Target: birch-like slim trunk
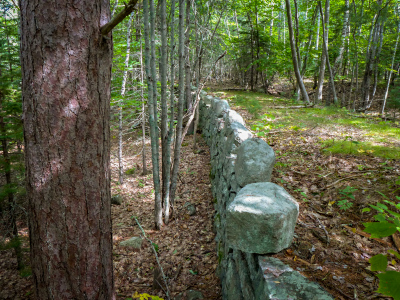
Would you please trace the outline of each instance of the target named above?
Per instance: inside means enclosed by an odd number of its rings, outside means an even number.
[[[166,93],[167,89],[167,32],[166,9],[166,0],[160,0],[160,8],[161,30],[161,53],[160,70],[161,92],[161,136],[162,158],[162,197],[164,205],[165,210],[168,210],[169,214],[169,190],[170,168],[170,145],[168,140],[169,136],[168,127],[168,114],[167,97]]]
[[[373,17],[375,21],[371,28],[369,40],[369,46],[367,50],[364,75],[362,85],[362,101],[361,110],[366,109],[367,106],[370,100],[370,96],[371,76],[373,72],[374,62],[377,48],[377,44],[379,33],[378,35],[379,29],[379,14]],[[383,2],[380,0],[378,0],[378,4],[381,4]]]
[[[399,21],[397,28],[397,35],[395,47],[392,58],[392,60],[386,87],[383,104],[382,103],[381,113],[382,117],[384,116],[384,112],[388,95],[391,79],[393,72],[394,65],[397,49],[399,40],[400,30],[400,23]]]
[[[296,75],[297,82],[300,87],[304,101],[308,104],[311,104],[305,87],[303,81],[301,77],[299,66],[298,59],[296,52],[296,48],[295,43],[293,30],[292,17],[291,13],[290,2],[289,0],[285,0],[286,2],[286,9],[288,21],[289,36],[293,63],[295,75]]]
[[[190,14],[191,0],[186,0],[186,16],[185,14],[186,20],[185,42],[185,69],[186,91],[186,106],[187,112],[191,112],[193,105],[193,101],[191,93],[191,83],[190,62]],[[193,126],[192,125],[189,132],[193,132]]]
[[[119,144],[118,151],[119,173],[119,184],[123,184],[124,178],[123,173],[124,175],[123,156],[123,114],[124,98],[126,90],[126,86],[128,75],[128,71],[130,56],[131,32],[131,27],[133,19],[134,13],[132,12],[128,21],[127,28],[127,42],[126,55],[124,64],[124,68],[122,84],[121,91],[121,98],[118,105],[119,113]]]
[[[335,86],[332,68],[331,67],[329,59],[328,48],[327,42],[325,38],[325,31],[329,30],[328,29],[327,30],[323,24],[323,48],[323,49],[325,53],[326,61],[326,65],[327,63],[329,73],[330,83],[331,92],[332,92],[335,105],[339,104],[338,103]],[[321,16],[322,16],[322,6],[321,1],[318,1],[319,5],[320,12]],[[330,99],[327,96],[326,103],[327,104],[329,104]],[[324,18],[322,17],[322,23],[325,24],[324,22]],[[330,0],[327,0],[327,5],[329,1]]]
[[[170,40],[170,76],[171,80],[170,87],[170,110],[171,112],[169,122],[169,127],[167,139],[166,156],[168,156],[168,160],[165,162],[168,164],[165,168],[166,175],[163,178],[163,187],[165,186],[166,191],[163,197],[164,205],[164,220],[165,224],[169,224],[171,202],[170,204],[170,193],[171,171],[171,145],[173,132],[174,122],[174,102],[175,98],[174,93],[175,69],[174,61],[175,47],[175,38],[174,34],[175,18],[175,0],[171,0],[171,7]],[[164,167],[164,161],[163,163],[163,169]]]
[[[326,54],[324,50],[324,47],[322,47],[321,59],[319,71],[317,90],[317,101],[322,101],[322,97],[324,80],[325,75],[326,59]],[[320,12],[320,16],[322,21],[322,27],[328,29],[323,31],[323,38],[325,42],[322,43],[328,45],[329,32],[328,28],[329,24],[329,22],[330,1],[326,0],[325,7],[325,14],[324,16],[322,12]]]
[[[139,38],[140,42],[140,75],[141,85],[140,90],[141,94],[142,110],[142,164],[143,170],[142,174],[147,176],[146,150],[145,152],[146,138],[146,114],[145,105],[144,90],[143,85],[144,87],[144,79],[143,58],[143,49],[142,40],[143,39]],[[136,31],[136,36],[140,36],[141,35],[140,30],[140,26],[138,26],[139,29],[137,33]],[[138,21],[140,25],[140,17],[138,12]]]
[[[157,117],[157,100],[153,97],[157,95],[155,89],[157,88],[154,68],[155,70],[155,62],[153,58],[156,56],[151,54],[155,52],[153,47],[154,43],[154,4],[153,0],[143,0],[144,29],[145,41],[145,67],[147,76],[148,90],[149,123],[150,127],[153,173],[153,179],[155,195],[155,225],[158,230],[162,225],[162,213],[160,189],[159,170],[159,158],[158,160],[159,153]],[[150,7],[150,13],[149,10],[149,5]]]
[[[333,71],[333,75],[336,76],[336,75],[341,68],[342,67],[343,57],[345,46],[345,42],[348,35],[349,21],[349,0],[345,0],[345,9],[344,13],[342,30],[341,37],[341,42],[338,55],[334,63]]]
[[[176,131],[175,140],[174,155],[174,159],[171,178],[170,195],[170,203],[173,208],[174,203],[176,190],[180,159],[181,141],[182,136],[183,116],[184,99],[185,87],[185,75],[184,68],[185,64],[184,43],[184,32],[185,0],[179,0],[179,31],[178,35],[179,43],[178,51],[179,59],[179,92],[178,109],[178,113]]]

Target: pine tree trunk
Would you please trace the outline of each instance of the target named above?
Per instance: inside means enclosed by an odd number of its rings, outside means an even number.
[[[73,6],[69,1],[52,1],[32,0],[21,2],[21,50],[22,84],[27,192],[29,204],[29,225],[31,262],[36,298],[41,300],[54,299],[115,299],[113,280],[110,175],[110,93],[112,50],[112,38],[110,33],[105,39],[100,33],[100,27],[110,19],[109,1],[75,1]]]

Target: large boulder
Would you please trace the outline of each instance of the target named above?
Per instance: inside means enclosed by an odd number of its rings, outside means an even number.
[[[263,182],[250,184],[241,189],[235,198],[227,207],[226,220],[227,243],[232,248],[246,252],[262,254],[271,253],[276,253],[288,247],[292,241],[299,210],[298,204],[293,197],[286,192],[282,187],[270,182]]]
[[[237,122],[233,122],[225,129],[225,133],[227,137],[226,141],[225,142],[224,150],[226,154],[230,154],[236,147],[241,145],[245,140],[253,138],[253,134],[245,127],[241,124]]]
[[[120,242],[120,246],[125,247],[136,249],[141,249],[142,245],[143,239],[139,237],[133,237],[129,239],[124,241]]]
[[[264,140],[257,138],[252,138],[244,141],[236,150],[237,157],[235,165],[235,172],[237,181],[240,186],[243,187],[248,184],[259,182],[269,182],[271,179],[272,170],[275,163],[275,155],[273,150]]]
[[[282,299],[305,300],[333,300],[334,298],[324,290],[316,283],[310,281],[299,273],[283,263],[279,259],[272,257],[258,256],[258,262],[260,267],[259,272],[259,276],[264,276],[264,293],[255,299]],[[270,298],[265,298],[265,295],[269,295]]]
[[[229,110],[227,114],[227,119],[228,125],[229,125],[235,122],[239,123],[244,126],[245,124],[245,122],[242,116],[235,111],[233,110]]]
[[[221,117],[230,110],[230,108],[228,102],[225,100],[214,101],[214,112],[216,116],[216,117],[220,118]]]

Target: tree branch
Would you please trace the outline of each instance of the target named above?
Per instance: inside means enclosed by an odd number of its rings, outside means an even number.
[[[130,15],[134,9],[138,1],[139,0],[130,0],[128,4],[125,4],[125,8],[114,17],[113,17],[111,21],[104,25],[100,28],[101,33],[103,36],[106,35],[114,29],[117,25],[123,21],[123,19]]]

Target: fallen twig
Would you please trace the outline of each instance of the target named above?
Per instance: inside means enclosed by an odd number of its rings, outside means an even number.
[[[354,175],[352,176],[346,177],[338,180],[333,183],[326,186],[326,188],[329,188],[335,185],[341,181],[351,178],[360,176],[358,175]]]
[[[159,260],[157,252],[154,247],[153,243],[147,236],[144,230],[140,224],[137,218],[135,216],[135,220],[139,227],[142,233],[144,238],[149,242],[152,248],[155,255],[156,260],[158,265],[161,272],[161,274],[167,290],[166,293],[167,299],[170,299],[170,293],[168,285],[167,280],[162,267]]]
[[[326,242],[328,246],[330,242],[330,238],[325,226],[323,224],[316,215],[317,214],[312,213],[312,216],[316,219],[323,230],[326,236]]]

